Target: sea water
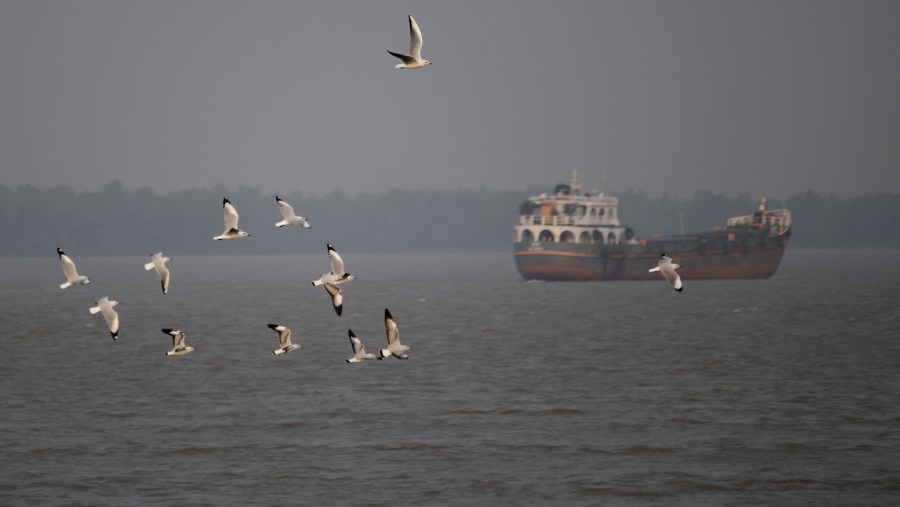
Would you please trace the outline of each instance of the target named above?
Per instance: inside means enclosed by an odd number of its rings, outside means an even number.
[[[356,280],[344,285],[344,316],[336,316],[325,291],[309,283],[329,267],[325,255],[182,257],[172,252],[170,293],[163,296],[156,273],[142,269],[149,258],[73,258],[94,283],[60,290],[64,278],[56,258],[0,259],[2,318],[0,326],[0,504],[7,505],[741,505],[896,504],[900,479],[900,270],[896,251],[788,249],[779,271],[771,280],[694,281],[683,268],[684,293],[677,293],[665,282],[527,283],[517,275],[511,254],[341,254]],[[410,358],[348,364],[350,328],[374,354],[385,344],[384,308],[393,313]],[[112,341],[102,317],[87,311],[103,295],[119,301],[120,339]],[[173,344],[160,328],[181,328],[196,351],[181,357],[164,356]],[[275,357],[277,338],[267,323],[287,325],[302,349]]]

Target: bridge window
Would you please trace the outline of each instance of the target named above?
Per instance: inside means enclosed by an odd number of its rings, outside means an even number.
[[[534,238],[533,234],[530,230],[526,229],[522,231],[521,236],[521,241],[524,242],[533,242]]]
[[[561,233],[560,238],[560,242],[563,243],[571,243],[575,241],[574,236],[574,234],[570,231],[565,231]]]
[[[591,238],[590,234],[586,231],[582,231],[579,237],[579,243],[581,243],[586,244],[591,242]]]
[[[544,230],[540,232],[538,241],[543,242],[553,242],[555,241],[555,237],[551,231],[547,230]]]
[[[607,237],[607,244],[613,244],[616,242],[616,238],[615,234],[611,231],[609,233]]]

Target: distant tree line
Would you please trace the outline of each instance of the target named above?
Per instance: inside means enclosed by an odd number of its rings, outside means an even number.
[[[514,225],[525,197],[553,190],[538,187],[521,190],[430,190],[395,190],[379,194],[361,193],[351,198],[339,190],[323,197],[302,195],[298,192],[280,195],[313,224],[311,230],[292,227],[277,230],[273,224],[281,219],[273,194],[265,194],[257,187],[242,187],[233,192],[220,185],[209,189],[189,189],[159,195],[147,187],[131,190],[114,180],[98,191],[77,193],[67,186],[42,189],[24,186],[13,189],[0,185],[0,257],[54,255],[58,246],[76,255],[146,255],[161,250],[171,254],[281,254],[323,252],[326,241],[347,252],[396,252],[511,251]],[[787,197],[787,205],[792,210],[795,247],[838,248],[851,247],[900,248],[900,194],[884,193],[851,198],[825,197],[810,191]],[[618,195],[621,222],[633,228],[637,237],[678,233],[680,213],[687,233],[724,225],[726,218],[754,212],[759,201],[745,193],[734,197],[699,189],[692,198],[650,197],[642,192],[629,190]],[[222,198],[228,196],[240,214],[240,227],[252,234],[250,238],[219,243],[211,239],[223,231]],[[770,198],[768,208],[782,207],[783,202]]]

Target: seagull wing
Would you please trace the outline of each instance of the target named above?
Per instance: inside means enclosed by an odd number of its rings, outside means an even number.
[[[416,61],[413,57],[393,52],[388,50],[388,53],[400,59],[406,64],[411,64],[415,62]]]
[[[70,283],[76,281],[79,277],[74,263],[68,256],[61,252],[60,251],[59,256],[64,273]]]
[[[291,340],[292,331],[284,326],[280,326],[283,328],[279,332],[279,341],[282,348],[292,345]]]
[[[178,330],[172,330],[170,334],[172,335],[173,339],[173,349],[178,350],[184,348],[185,335],[182,331]]]
[[[387,341],[389,345],[399,342],[399,330],[391,314],[388,309],[385,309],[385,323],[386,335]]]
[[[344,268],[344,264],[341,257],[335,249],[328,243],[328,252],[330,260],[331,270],[335,277],[335,278],[339,278],[345,274]]]
[[[234,206],[228,201],[224,199],[223,204],[225,231],[227,232],[232,229],[237,230],[238,228],[238,222],[239,216]]]
[[[331,283],[324,283],[323,286],[330,296],[332,301],[333,306],[336,312],[340,316],[342,313],[342,290],[338,286]]]
[[[423,42],[422,35],[418,25],[414,19],[410,14],[409,19],[410,36],[409,55],[416,60],[421,60],[421,50]]]
[[[348,330],[348,335],[351,345],[353,351],[355,355],[359,355],[362,351],[364,354],[364,348],[362,343],[351,330]]]
[[[292,206],[283,200],[278,199],[276,202],[282,215],[285,220],[289,220],[295,217],[295,213],[293,209]]]
[[[105,319],[108,325],[110,331],[115,337],[118,333],[119,327],[119,320],[118,315],[111,305],[107,304],[101,306],[101,312]]]

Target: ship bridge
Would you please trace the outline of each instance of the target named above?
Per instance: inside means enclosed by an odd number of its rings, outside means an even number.
[[[582,193],[580,184],[577,179],[577,174],[573,170],[572,183],[556,185],[553,195],[544,194],[530,197],[521,204],[518,224],[515,228],[514,242],[549,242],[599,244],[615,244],[631,239],[626,233],[626,228],[620,225],[617,212],[618,198],[600,193]]]

